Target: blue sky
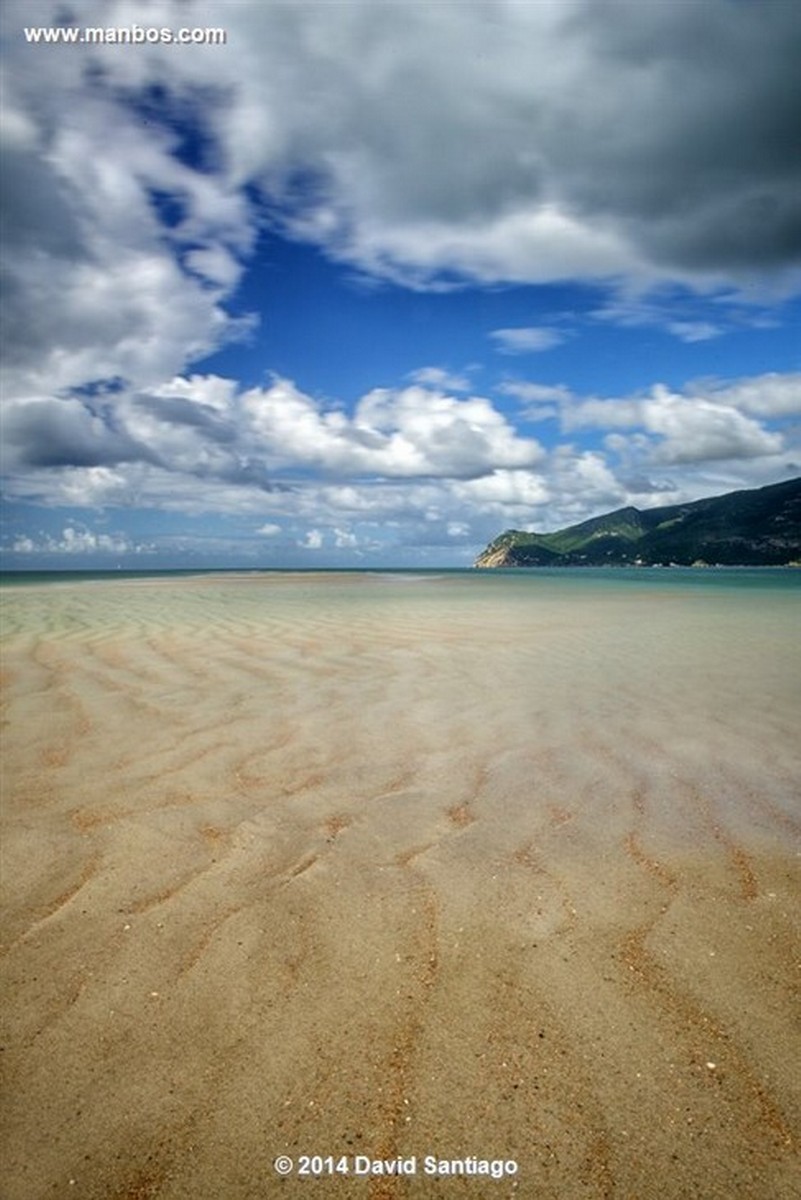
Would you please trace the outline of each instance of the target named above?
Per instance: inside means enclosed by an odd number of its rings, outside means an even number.
[[[464,566],[503,528],[553,529],[620,506],[671,504],[801,475],[801,157],[797,142],[801,9],[789,0],[712,0],[690,5],[644,4],[629,0],[490,0],[435,5],[396,0],[333,3],[166,0],[9,1],[3,28],[3,565],[9,569],[133,567]],[[24,29],[60,23],[82,29],[222,27],[225,45],[34,45]]]

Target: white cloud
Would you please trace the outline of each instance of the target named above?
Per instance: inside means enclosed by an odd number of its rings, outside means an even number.
[[[680,321],[675,320],[667,322],[666,329],[684,342],[693,343],[710,340],[721,335],[724,331],[720,326],[704,321]]]
[[[27,555],[38,554],[72,555],[110,555],[145,554],[152,553],[154,549],[152,544],[134,542],[125,535],[120,533],[109,534],[102,532],[98,533],[87,528],[73,525],[68,525],[63,528],[60,537],[41,533],[39,540],[26,536],[17,537],[12,544],[13,553]]]
[[[569,445],[558,447],[552,458],[550,478],[557,501],[548,514],[551,521],[557,518],[557,527],[570,525],[601,512],[630,504],[629,492],[616,476],[603,454],[596,451],[579,451]]]
[[[471,387],[470,381],[466,376],[450,372],[442,368],[432,366],[418,369],[410,373],[409,377],[412,382],[422,385],[447,391],[464,392],[469,391]]]
[[[336,236],[326,246],[332,258],[355,263],[365,272],[414,288],[437,288],[439,274],[451,273],[484,283],[542,283],[579,278],[606,280],[638,271],[637,259],[623,238],[612,232],[585,227],[571,216],[544,206],[541,210],[499,214],[463,227],[442,221],[418,220],[408,226],[392,226],[371,216],[350,231],[348,237]],[[294,223],[292,232],[318,240],[303,226]],[[662,279],[662,272],[654,271],[654,278]]]
[[[350,530],[336,527],[333,531],[334,536],[335,546],[340,549],[357,549],[359,544],[357,535]]]
[[[510,506],[517,508],[538,508],[546,504],[552,496],[543,475],[524,470],[506,470],[500,469],[485,477],[453,484],[453,491],[456,496],[467,502],[490,506],[492,511],[498,511],[499,507]]]
[[[243,264],[222,246],[217,245],[189,251],[183,258],[184,265],[210,283],[216,285],[225,292],[232,290],[240,280],[243,272]]]
[[[627,328],[656,327],[686,343],[704,342],[723,335],[731,326],[732,316],[725,301],[730,299],[733,304],[735,297],[716,297],[708,299],[690,294],[683,290],[676,295],[672,289],[655,289],[648,295],[644,295],[642,285],[628,284],[611,295],[590,315],[597,320]],[[712,310],[717,318],[725,318],[725,325],[718,319],[712,321],[706,316]]]
[[[501,394],[513,396],[522,401],[539,404],[552,402],[559,403],[565,403],[572,399],[573,395],[570,389],[563,385],[547,385],[525,381],[506,381],[498,386],[496,390]]]
[[[567,336],[564,332],[546,327],[499,328],[491,333],[490,337],[497,342],[502,353],[509,354],[519,354],[545,351],[563,343]]]
[[[274,504],[308,485],[313,472],[331,480],[344,480],[338,492],[349,504],[363,504],[359,480],[472,479],[503,469],[525,468],[541,461],[545,453],[535,439],[521,436],[487,397],[455,397],[414,384],[400,389],[375,389],[362,397],[351,415],[308,396],[287,379],[275,379],[271,385],[240,392],[230,379],[195,376],[174,379],[158,388],[119,392],[112,397],[112,410],[93,414],[78,399],[56,405],[63,428],[53,428],[45,440],[39,403],[22,404],[18,412],[38,417],[14,426],[13,450],[18,468],[11,486],[14,497],[32,499],[39,483],[46,503],[155,504],[182,509],[195,489],[194,509],[223,502],[223,497],[263,492]],[[45,450],[49,460],[59,469],[41,469]]]
[[[463,539],[470,536],[470,527],[466,522],[460,521],[449,521],[446,527],[447,535],[454,539]]]
[[[801,373],[769,374],[727,383],[715,383],[700,385],[690,389],[690,394],[705,394],[718,403],[762,417],[783,417],[801,414]]]
[[[619,428],[630,428],[643,424],[645,405],[649,402],[637,396],[620,398],[575,397],[567,401],[562,407],[562,428],[568,432],[584,428],[614,429]]]
[[[369,391],[349,414],[308,396],[287,379],[241,393],[233,381],[213,376],[179,377],[157,388],[115,394],[102,400],[113,405],[113,439],[105,423],[103,404],[94,417],[75,400],[63,408],[63,427],[53,423],[51,449],[62,465],[42,465],[43,438],[34,423],[36,457],[25,459],[24,424],[15,430],[18,466],[7,482],[8,500],[85,509],[145,509],[191,516],[228,514],[248,521],[254,546],[238,543],[236,553],[256,555],[293,543],[308,552],[378,554],[391,545],[441,546],[481,544],[506,527],[556,528],[627,503],[668,503],[776,481],[800,458],[797,438],[785,424],[799,404],[799,377],[774,374],[750,379],[690,383],[681,393],[659,386],[642,395],[606,398],[576,396],[563,386],[526,381],[502,385],[524,404],[547,400],[560,414],[564,432],[598,439],[593,448],[564,444],[549,451],[516,432],[512,422],[483,397],[455,397],[419,386]],[[120,445],[144,448],[139,457],[119,455]],[[766,423],[775,414],[786,422],[779,430]],[[38,415],[41,401],[26,406]]]
[[[572,392],[563,385],[544,385],[526,381],[505,381],[495,389],[499,394],[511,396],[520,402],[520,414],[530,422],[540,422],[559,417],[560,413],[574,398]]]
[[[201,375],[195,374],[190,376],[177,376],[160,384],[157,389],[151,389],[151,394],[161,397],[180,398],[190,404],[214,410],[220,413],[228,412],[232,406],[237,387],[235,380],[213,375]]]
[[[566,404],[563,409],[563,426],[568,430],[591,427],[609,430],[634,428],[643,431],[629,440],[619,435],[607,439],[607,445],[617,453],[636,449],[653,463],[674,464],[761,457],[779,454],[785,446],[782,432],[768,430],[755,419],[744,415],[732,401],[738,399],[742,408],[760,394],[759,386],[753,381],[728,388],[711,389],[705,394],[696,386],[683,393],[675,393],[658,384],[645,396],[605,399],[591,398]],[[788,389],[774,381],[774,396],[786,402]]]
[[[673,395],[665,389],[658,389],[652,399],[643,405],[643,419],[646,432],[658,435],[660,440],[651,453],[654,462],[689,463],[722,459],[759,457],[779,453],[784,445],[781,434],[768,432],[755,421],[726,407],[701,399],[694,399]]]
[[[255,447],[260,447],[269,466],[281,469],[297,462],[339,475],[402,477],[443,476],[467,477],[485,474],[500,466],[524,466],[538,461],[544,452],[535,440],[518,436],[514,429],[486,398],[458,399],[414,385],[400,390],[375,389],[360,400],[351,418],[337,409],[326,409],[285,380],[277,380],[269,389],[251,389],[242,398],[242,407],[251,425]]]

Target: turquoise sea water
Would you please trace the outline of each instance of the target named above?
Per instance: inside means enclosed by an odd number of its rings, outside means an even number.
[[[167,633],[190,630],[207,647],[227,627],[240,626],[256,638],[271,629],[279,638],[312,635],[319,620],[340,639],[365,624],[391,643],[395,627],[462,641],[462,653],[476,655],[476,643],[498,634],[503,640],[503,653],[521,654],[544,622],[568,639],[599,620],[611,639],[630,648],[644,638],[651,654],[657,628],[662,629],[665,643],[687,644],[688,626],[694,626],[707,647],[724,639],[717,652],[728,657],[739,643],[765,640],[786,647],[800,627],[801,571],[784,568],[725,569],[659,568],[559,568],[522,570],[388,570],[76,572],[9,573],[0,580],[0,634],[4,642],[37,629],[46,635],[70,632],[89,637],[114,630],[145,636],[155,628]]]
[[[557,582],[568,587],[682,587],[728,589],[801,589],[801,570],[793,568],[659,568],[498,568],[490,571],[471,569],[383,569],[341,568],[319,569],[212,570],[92,571],[66,571],[0,572],[0,587],[105,582],[113,580],[211,578],[291,576],[328,577],[335,576],[364,577],[365,581],[376,579],[418,580],[447,579],[455,581],[471,580],[482,587],[497,587],[534,588],[546,582]]]

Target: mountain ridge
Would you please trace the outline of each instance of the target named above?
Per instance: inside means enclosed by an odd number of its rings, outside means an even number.
[[[533,533],[509,529],[492,541],[473,563],[476,568],[510,567],[628,565],[637,566],[674,565],[776,566],[801,565],[801,477],[756,489],[741,490],[714,497],[661,508],[643,509],[627,506],[551,533]]]

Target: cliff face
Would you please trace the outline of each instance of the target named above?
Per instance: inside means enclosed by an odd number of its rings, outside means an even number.
[[[500,547],[494,548],[494,542],[475,561],[474,566],[482,568],[491,568],[508,566],[517,564],[510,562],[510,551],[508,547]]]
[[[478,568],[552,566],[702,564],[775,566],[801,562],[801,478],[770,486],[661,509],[639,510],[631,506],[552,533],[542,534],[511,530],[500,535],[479,555],[474,564]]]

